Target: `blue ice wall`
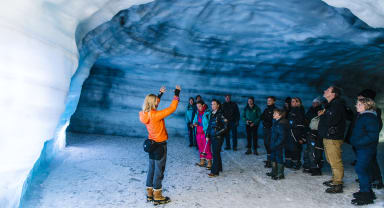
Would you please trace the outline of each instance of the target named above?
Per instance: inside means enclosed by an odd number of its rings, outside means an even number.
[[[84,85],[77,111],[72,118],[69,130],[78,132],[135,136],[144,136],[145,130],[138,120],[138,112],[146,94],[155,93],[162,84],[172,89],[176,84],[182,85],[182,102],[177,113],[167,120],[169,132],[174,135],[184,135],[183,113],[189,96],[201,94],[206,101],[216,98],[224,101],[223,94],[230,93],[242,110],[248,96],[254,96],[259,106],[264,109],[266,96],[273,95],[277,97],[279,106],[286,96],[300,96],[308,108],[313,98],[322,94],[322,90],[331,84],[340,85],[345,91],[345,99],[352,101],[358,91],[367,87],[377,90],[379,104],[383,103],[379,79],[384,79],[383,66],[384,30],[371,28],[352,14],[349,10],[333,8],[319,0],[300,1],[296,0],[272,0],[268,1],[254,0],[228,0],[218,1],[210,0],[194,1],[190,0],[180,1],[159,0],[148,4],[137,6],[121,11],[110,21],[98,27],[85,37],[80,48],[81,55],[98,52],[100,56]],[[166,107],[170,103],[171,95],[166,94],[160,108]]]

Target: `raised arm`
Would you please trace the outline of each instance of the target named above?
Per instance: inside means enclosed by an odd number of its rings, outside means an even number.
[[[173,100],[169,107],[164,109],[160,111],[157,111],[155,115],[152,119],[155,120],[159,120],[163,119],[173,113],[177,108],[179,102],[179,98],[180,90],[181,90],[180,86],[176,86],[174,99]]]

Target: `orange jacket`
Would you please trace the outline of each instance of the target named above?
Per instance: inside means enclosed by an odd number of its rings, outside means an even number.
[[[179,101],[179,98],[175,96],[172,102],[169,107],[160,111],[156,110],[152,110],[151,112],[146,112],[140,111],[139,113],[140,121],[145,124],[146,127],[149,135],[148,134],[149,139],[153,140],[157,142],[162,142],[167,140],[168,139],[168,135],[165,126],[164,118],[168,116],[173,113],[176,109],[178,105]]]

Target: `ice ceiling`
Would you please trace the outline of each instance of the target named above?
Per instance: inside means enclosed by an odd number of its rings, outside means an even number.
[[[96,28],[85,37],[80,47],[80,54],[84,57],[88,54],[98,53],[98,59],[84,85],[82,96],[77,110],[71,121],[70,130],[79,132],[133,136],[141,136],[144,129],[135,116],[140,108],[144,96],[150,92],[156,92],[160,85],[171,87],[178,83],[184,87],[183,104],[180,109],[178,118],[171,118],[171,132],[183,136],[183,108],[186,104],[188,97],[200,94],[208,101],[214,97],[223,100],[223,94],[232,93],[233,99],[243,107],[248,96],[254,95],[260,107],[264,106],[266,96],[271,95],[277,96],[281,101],[287,96],[300,96],[308,107],[312,99],[322,94],[322,90],[332,83],[342,87],[350,98],[354,98],[359,91],[368,87],[382,92],[380,80],[384,80],[383,66],[384,30],[370,27],[346,9],[332,7],[321,1],[316,0],[298,1],[294,0],[246,1],[242,0],[220,1],[205,0],[197,1],[171,1],[161,0],[146,4],[134,6],[120,12],[110,21]]]

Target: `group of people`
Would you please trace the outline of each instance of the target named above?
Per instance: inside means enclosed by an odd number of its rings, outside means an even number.
[[[314,99],[310,108],[305,112],[301,99],[297,97],[285,99],[284,107],[280,108],[275,107],[276,98],[272,96],[267,97],[267,105],[263,112],[256,104],[253,97],[249,97],[241,116],[237,103],[231,101],[231,95],[225,95],[225,101],[222,105],[218,100],[213,99],[209,108],[198,94],[195,99],[191,97],[188,104],[185,115],[188,131],[189,145],[198,147],[200,161],[195,164],[210,170],[209,177],[217,177],[222,170],[221,149],[225,140],[225,150],[237,151],[237,129],[241,117],[246,124],[247,142],[246,156],[252,154],[258,155],[258,132],[259,124],[262,124],[264,144],[267,154],[264,167],[273,169],[266,174],[274,180],[284,179],[284,168],[291,168],[298,171],[303,166],[303,172],[309,173],[313,176],[322,175],[323,153],[332,170],[332,179],[323,183],[327,188],[325,193],[342,193],[344,172],[341,147],[345,141],[352,145],[356,156],[355,167],[360,187],[359,191],[353,194],[352,204],[359,205],[372,204],[376,197],[371,187],[379,188],[383,187],[381,172],[376,159],[379,134],[382,127],[381,110],[376,107],[374,99],[376,94],[373,90],[367,89],[358,94],[356,105],[356,113],[349,109],[340,97],[341,91],[337,86],[331,86],[324,91],[323,96]],[[149,134],[149,138],[162,144],[160,158],[157,151],[149,154],[149,169],[147,179],[147,200],[152,201],[156,204],[168,203],[170,199],[161,195],[161,184],[165,167],[166,153],[166,141],[168,137],[164,124],[164,118],[176,110],[179,99],[180,87],[176,87],[174,100],[168,108],[158,112],[157,108],[161,96],[165,89],[161,88],[159,95],[148,94],[144,102],[143,109],[140,113],[140,119],[146,126]],[[347,128],[347,120],[351,120],[349,128]]]

